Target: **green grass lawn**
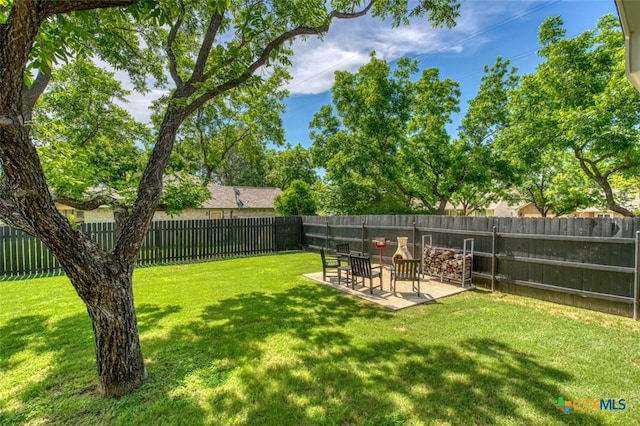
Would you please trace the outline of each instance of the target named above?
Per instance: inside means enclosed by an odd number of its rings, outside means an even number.
[[[321,269],[318,254],[289,254],[140,269],[133,276],[141,339],[149,376],[142,388],[120,399],[97,397],[92,330],[84,307],[65,277],[0,282],[0,424],[141,425],[247,424],[268,425],[345,424],[380,425],[423,424],[477,425],[640,424],[640,324],[631,320],[508,295],[475,290],[394,313],[305,279],[301,274]],[[566,415],[553,407],[560,396],[566,400],[597,399],[625,399],[625,410],[572,410]]]

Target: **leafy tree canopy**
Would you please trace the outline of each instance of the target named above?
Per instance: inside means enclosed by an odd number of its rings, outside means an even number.
[[[326,169],[329,185],[337,196],[345,196],[344,202],[337,202],[348,210],[334,210],[353,214],[387,211],[423,211],[442,214],[447,202],[459,199],[478,207],[489,200],[487,194],[497,193],[497,183],[512,179],[506,162],[493,148],[493,137],[497,129],[508,124],[505,115],[507,92],[516,82],[515,70],[508,68],[508,61],[498,60],[492,68],[487,68],[477,97],[471,101],[458,138],[452,139],[446,128],[458,108],[460,92],[458,84],[450,79],[441,79],[437,68],[426,69],[416,78],[416,63],[407,58],[400,59],[395,68],[372,55],[371,61],[356,73],[338,72],[333,89],[333,106],[324,105],[311,121],[314,162]],[[361,211],[351,194],[364,192],[363,201],[369,198],[369,210]],[[373,200],[382,200],[380,206]]]
[[[283,193],[276,196],[274,200],[274,207],[279,214],[287,216],[314,215],[317,213],[317,205],[310,186],[306,182],[299,180],[294,180]]]
[[[574,208],[597,202],[598,198],[604,199],[609,209],[630,217],[634,213],[620,204],[622,193],[615,185],[622,178],[637,175],[640,170],[640,95],[624,77],[624,44],[617,19],[610,15],[605,15],[599,20],[595,29],[584,32],[572,38],[567,38],[560,17],[550,17],[543,22],[538,33],[541,45],[539,54],[543,60],[534,73],[522,76],[522,85],[514,92],[510,102],[511,127],[500,136],[502,146],[527,173],[525,178],[529,186],[541,184],[543,175],[545,183],[565,181],[567,166],[573,174],[577,169],[591,181],[586,187],[599,187],[599,194],[596,198],[591,190],[582,190],[582,197],[575,197],[565,184],[559,185],[552,196],[565,199],[553,208],[558,212],[566,211],[572,203]],[[585,188],[584,184],[573,181],[577,188]]]
[[[318,177],[312,163],[310,149],[305,149],[300,145],[292,146],[288,144],[282,150],[268,149],[266,160],[266,174],[265,178],[267,186],[271,186],[286,189],[296,180],[304,182],[309,185],[313,186],[317,181]]]
[[[213,100],[188,117],[178,134],[176,145],[170,163],[174,168],[202,176],[207,180],[225,185],[254,186],[264,186],[266,153],[267,145],[281,146],[284,141],[284,130],[282,126],[281,114],[284,110],[283,100],[289,93],[279,88],[289,77],[285,69],[277,67],[260,85],[230,92]],[[162,116],[157,115],[153,117],[158,125]],[[165,100],[161,98],[156,105],[162,105]]]

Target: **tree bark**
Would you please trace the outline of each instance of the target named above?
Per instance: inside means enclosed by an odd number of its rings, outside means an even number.
[[[84,303],[92,323],[98,379],[98,392],[105,396],[121,396],[139,387],[147,377],[142,350],[140,344],[133,295],[132,278],[135,262],[126,265],[116,261],[113,253],[107,253],[80,231],[66,226],[61,239],[43,239],[59,260],[78,295]]]
[[[114,274],[96,270],[91,273],[96,276],[96,281],[101,284],[95,298],[85,301],[88,313],[91,319],[95,340],[96,363],[99,382],[98,390],[102,395],[119,397],[139,387],[147,377],[143,356],[140,345],[136,316],[133,298],[131,274],[118,271]]]

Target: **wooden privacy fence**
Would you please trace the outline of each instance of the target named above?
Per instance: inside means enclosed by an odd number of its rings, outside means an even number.
[[[390,241],[382,256],[389,260],[397,248],[397,237],[409,237],[409,248],[414,258],[420,257],[422,236],[431,235],[435,246],[460,249],[465,239],[474,238],[473,280],[481,279],[491,288],[634,317],[639,316],[638,295],[640,284],[640,219],[614,218],[552,218],[456,217],[403,215],[399,216],[291,217],[247,218],[153,222],[146,236],[139,255],[138,265],[196,261],[234,256],[242,256],[298,249],[302,247],[334,249],[337,243],[349,243],[351,249],[377,256],[378,252],[371,240],[382,236]],[[44,275],[62,273],[62,268],[46,247],[36,239],[6,226],[0,226],[0,278]],[[107,251],[113,247],[115,234],[113,223],[84,224],[82,230]]]
[[[263,218],[237,218],[231,219],[159,221],[153,222],[145,237],[138,259],[138,265],[149,265],[167,263],[196,261],[235,256],[244,256],[300,249],[301,233],[301,217],[265,217]],[[62,273],[62,267],[47,247],[37,239],[7,226],[0,226],[0,278],[44,275]],[[114,247],[115,233],[115,223],[92,223],[82,225],[82,230],[104,249],[110,250]]]
[[[390,259],[397,247],[397,237],[404,236],[409,237],[409,247],[414,259],[421,256],[422,235],[431,235],[435,246],[462,249],[464,239],[474,238],[473,277],[483,280],[492,290],[498,287],[503,291],[521,294],[638,318],[639,260],[640,220],[636,218],[516,218],[427,216],[404,215],[393,216],[303,217],[303,244],[312,249],[326,248],[333,249],[337,243],[350,243],[350,249],[378,256],[378,252],[371,240],[383,236],[391,241],[383,253],[384,259]]]

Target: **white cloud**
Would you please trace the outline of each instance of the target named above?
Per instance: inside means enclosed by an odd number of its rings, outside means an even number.
[[[314,94],[321,93],[328,90],[334,82],[334,72],[339,69],[342,70],[355,71],[361,66],[369,61],[369,53],[362,50],[353,50],[340,46],[333,42],[320,45],[316,42],[312,42],[308,44],[316,44],[316,48],[307,48],[295,55],[294,64],[291,70],[294,80],[286,87],[293,94]]]
[[[355,20],[335,21],[324,39],[310,38],[303,40],[296,40],[293,45],[294,54],[290,71],[294,79],[287,87],[292,94],[316,94],[328,91],[333,83],[333,75],[336,70],[354,71],[369,61],[369,52],[375,51],[377,56],[388,61],[393,61],[405,55],[424,56],[436,53],[460,53],[466,50],[475,50],[488,41],[482,34],[490,25],[521,15],[528,5],[528,1],[484,1],[480,2],[466,1],[461,4],[461,13],[454,28],[433,28],[424,18],[411,20],[411,25],[392,28],[390,23],[368,17]]]
[[[113,69],[111,65],[101,60],[96,58],[95,63],[99,66],[109,71],[114,73],[114,78],[122,83],[122,87],[130,92],[126,102],[115,101],[116,104],[127,110],[136,121],[143,123],[149,123],[151,120],[151,112],[150,108],[153,102],[168,92],[167,90],[159,89],[152,89],[145,93],[141,93],[136,91],[126,71]],[[148,87],[154,87],[154,81],[150,78],[148,82]]]
[[[424,19],[412,19],[411,25],[392,28],[389,22],[384,22],[370,17],[334,22],[328,34],[321,39],[317,37],[295,40],[293,44],[294,54],[290,71],[294,79],[285,87],[293,94],[318,94],[330,90],[334,80],[334,74],[336,70],[355,72],[358,68],[368,62],[370,52],[375,50],[377,57],[391,62],[407,54],[422,57],[430,54],[450,52],[455,54],[480,48],[488,39],[482,34],[497,22],[506,21],[521,15],[530,5],[530,0],[518,1],[496,1],[492,0],[476,1],[467,0],[461,3],[461,14],[454,29],[434,28]],[[149,105],[166,91],[154,90],[145,95],[135,93],[130,96],[130,103],[125,106],[135,118],[143,122],[148,122],[150,116]],[[125,73],[117,72],[117,77],[123,81],[128,89],[132,88]]]

